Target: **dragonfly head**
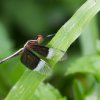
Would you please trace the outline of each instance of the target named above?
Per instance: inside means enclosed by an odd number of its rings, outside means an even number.
[[[44,41],[44,40],[42,35],[38,35],[37,40],[39,45],[40,44]]]

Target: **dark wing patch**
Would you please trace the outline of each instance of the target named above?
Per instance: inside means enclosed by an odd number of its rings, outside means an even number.
[[[54,48],[50,48],[43,46],[38,45],[34,45],[34,46],[30,48],[31,53],[32,51],[32,50],[44,57],[46,57],[46,59],[51,60],[51,59],[54,60],[56,58],[60,58],[58,59],[62,58],[60,56],[65,54],[65,52],[61,50]]]
[[[24,49],[21,57],[21,62],[30,69],[38,72],[45,75],[51,75],[52,71],[49,64],[48,66],[48,63],[47,63],[43,60],[38,57],[33,53],[30,51],[26,49]]]
[[[48,55],[49,49],[48,47],[38,45],[34,45],[31,49],[41,55],[45,57]]]
[[[21,57],[21,62],[30,69],[32,69],[32,70],[36,68],[40,60],[40,58],[38,57],[33,53],[26,49],[24,49],[22,54]]]

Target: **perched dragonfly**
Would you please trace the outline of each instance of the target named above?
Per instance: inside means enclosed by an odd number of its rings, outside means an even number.
[[[47,59],[52,59],[52,57],[56,51],[59,51],[63,53],[62,51],[54,49],[55,48],[50,48],[43,46],[39,45],[43,42],[44,39],[42,35],[38,35],[36,40],[31,40],[27,41],[23,48],[20,49],[16,52],[10,56],[0,61],[0,64],[5,62],[11,59],[12,58],[17,57],[15,56],[21,55],[21,62],[27,67],[32,70],[39,71],[45,71],[44,69],[45,64],[47,66],[49,66],[45,68],[45,69],[49,70],[48,69],[50,70],[50,66],[43,58],[43,57]],[[51,36],[52,35],[48,35],[47,37]]]

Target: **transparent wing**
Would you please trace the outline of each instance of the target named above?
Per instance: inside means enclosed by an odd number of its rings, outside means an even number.
[[[52,71],[51,67],[48,63],[41,59],[37,66],[34,70],[35,71],[36,71],[44,75],[49,75],[47,76],[52,75]]]

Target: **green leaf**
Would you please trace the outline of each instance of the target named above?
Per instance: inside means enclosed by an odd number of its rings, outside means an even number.
[[[49,44],[50,46],[60,49],[64,51],[66,51],[71,44],[77,39],[84,29],[95,15],[99,12],[100,8],[100,1],[98,2],[95,0],[88,0],[87,2],[83,4],[84,5],[80,7],[82,8],[78,9],[78,10],[68,22],[64,24],[61,28],[57,33],[56,35]]]
[[[40,83],[44,78],[44,76],[39,74],[39,73],[34,72],[29,70],[27,70],[21,78],[16,84],[11,91],[6,99],[12,99],[12,100],[16,98],[16,100],[18,100],[20,97],[20,100],[26,100],[24,99],[28,100],[29,97],[32,97],[34,92],[39,85]]]
[[[40,84],[38,88],[35,92],[32,98],[32,100],[67,100],[63,97],[62,97],[58,90],[54,88],[54,87],[49,84],[42,84],[44,83]]]
[[[82,86],[80,82],[81,81],[75,80],[74,83],[74,94],[75,100],[84,100],[84,91]]]
[[[93,91],[86,95],[85,99],[88,100],[100,100],[100,91],[99,93],[100,89],[100,83],[96,83],[92,86],[94,86]]]
[[[96,54],[97,48],[96,46],[98,38],[98,33],[99,35],[97,24],[97,17],[93,18],[93,19],[85,29],[82,33],[79,39],[80,39],[80,41],[82,52],[83,55],[87,55]]]
[[[59,49],[65,52],[72,43],[78,38],[80,34],[84,29],[86,26],[95,15],[99,12],[100,8],[100,2],[96,3],[98,2],[94,0],[88,0],[87,2],[83,4],[83,5],[74,15],[67,23],[65,23],[57,33],[56,35],[51,41],[48,45],[50,47],[54,48]],[[4,100],[26,100],[24,99],[28,100],[28,98],[32,98],[34,93],[38,87],[41,82],[47,77],[45,76],[40,74],[33,71],[28,71],[24,73],[22,77],[15,85],[11,90],[8,95],[6,99]],[[54,66],[59,60],[63,55],[62,53],[59,53],[57,55],[59,54],[59,57],[54,56],[54,61],[52,65]]]
[[[100,66],[99,68],[100,64],[100,56],[96,55],[92,55],[94,56],[88,56],[79,58],[76,60],[72,62],[74,63],[71,63],[67,70],[66,75],[78,73],[84,73],[82,74],[88,73],[92,73],[90,74],[96,75],[100,74]]]

